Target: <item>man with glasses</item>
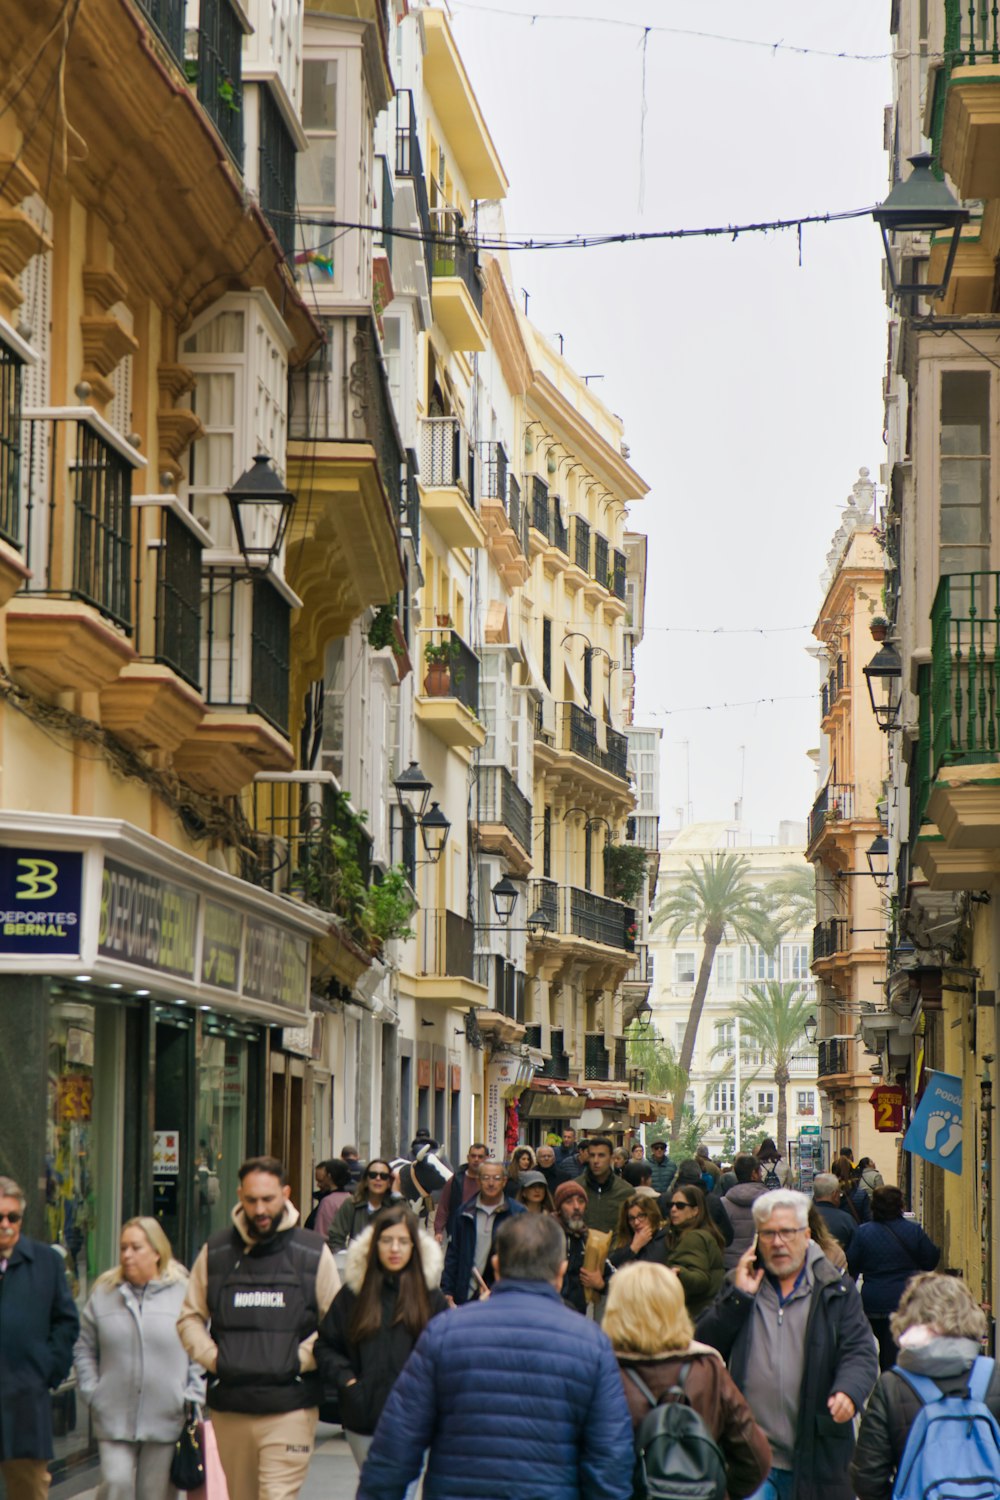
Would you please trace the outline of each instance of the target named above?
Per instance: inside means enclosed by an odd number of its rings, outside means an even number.
[[[850,1500],[853,1491],[848,1472],[854,1449],[853,1417],[865,1404],[879,1372],[875,1345],[854,1282],[836,1269],[811,1240],[808,1225],[809,1199],[801,1193],[781,1189],[765,1192],[752,1203],[757,1240],[742,1255],[715,1303],[697,1322],[696,1337],[718,1348],[772,1446],[775,1466],[752,1500],[811,1500],[821,1493],[825,1500]]]
[[[0,1177],[0,1467],[9,1500],[44,1500],[50,1485],[48,1464],[53,1455],[50,1389],[57,1387],[68,1374],[80,1322],[66,1279],[64,1260],[56,1249],[21,1235],[26,1199],[17,1184],[7,1177]]]
[[[493,1250],[498,1229],[508,1218],[526,1212],[521,1204],[509,1201],[505,1196],[506,1169],[501,1163],[487,1159],[478,1170],[478,1193],[463,1206],[456,1219],[454,1231],[448,1245],[440,1288],[453,1307],[488,1296],[494,1277]]]

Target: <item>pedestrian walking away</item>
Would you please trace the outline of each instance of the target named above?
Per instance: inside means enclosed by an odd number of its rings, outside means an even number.
[[[847,1256],[840,1242],[833,1237],[817,1204],[813,1202],[809,1206],[808,1225],[812,1242],[816,1244],[832,1265],[841,1271],[847,1271]]]
[[[831,1165],[831,1172],[838,1181],[841,1192],[839,1207],[852,1216],[858,1224],[869,1222],[871,1218],[871,1212],[869,1196],[859,1184],[849,1156],[842,1154],[834,1159]]]
[[[595,1322],[579,1317],[561,1301],[559,1291],[565,1263],[565,1239],[557,1221],[546,1215],[522,1214],[508,1218],[497,1234],[494,1290],[489,1298],[430,1321],[388,1398],[361,1476],[357,1500],[401,1500],[428,1455],[422,1500],[621,1500],[632,1500],[633,1449],[631,1423],[612,1347]]]
[[[903,1194],[896,1186],[882,1186],[875,1190],[871,1200],[873,1222],[857,1227],[848,1250],[848,1268],[854,1277],[863,1277],[861,1292],[863,1306],[879,1345],[880,1370],[887,1371],[896,1363],[896,1345],[890,1329],[890,1320],[911,1277],[917,1273],[934,1271],[940,1259],[940,1250],[915,1221],[903,1217]]]
[[[934,1389],[943,1397],[964,1397],[988,1327],[985,1314],[963,1281],[952,1276],[921,1272],[910,1281],[891,1320],[891,1334],[899,1346],[898,1367],[882,1373],[872,1394],[861,1423],[851,1475],[857,1500],[891,1500],[911,1429],[922,1409],[931,1414]],[[993,1365],[983,1399],[992,1416],[1000,1421],[1000,1369],[991,1361]],[[965,1483],[964,1493],[996,1494],[996,1478],[990,1488],[983,1468],[979,1488]],[[922,1396],[915,1387],[928,1381],[934,1384]],[[950,1472],[939,1475],[944,1481],[958,1477]],[[913,1386],[907,1377],[917,1377]]]
[[[656,1401],[681,1384],[686,1400],[702,1419],[710,1437],[720,1445],[726,1466],[726,1489],[729,1500],[742,1500],[758,1488],[771,1468],[771,1450],[767,1440],[715,1348],[695,1341],[680,1282],[666,1267],[650,1263],[634,1263],[615,1275],[609,1292],[603,1326],[618,1359],[633,1425],[637,1429],[652,1407],[633,1377],[638,1376]]]
[[[239,1170],[238,1202],[233,1211],[231,1227],[210,1237],[193,1266],[177,1329],[188,1354],[208,1372],[207,1401],[231,1500],[295,1500],[304,1481],[312,1452],[321,1394],[313,1349],[318,1329],[340,1286],[333,1255],[317,1234],[300,1228],[282,1163],[273,1157],[257,1157],[244,1161]]]
[[[392,1190],[393,1169],[388,1160],[374,1158],[365,1165],[354,1194],[340,1206],[334,1217],[327,1235],[327,1245],[335,1253],[343,1250],[369,1226],[373,1215],[388,1204],[399,1200]]]
[[[448,1244],[440,1287],[451,1303],[457,1306],[487,1295],[494,1276],[493,1249],[498,1230],[507,1217],[525,1214],[522,1204],[508,1200],[505,1194],[505,1167],[500,1163],[489,1159],[480,1169],[478,1194],[465,1204],[458,1216],[453,1235]]]
[[[782,1159],[772,1138],[765,1138],[760,1144],[755,1153],[761,1165],[761,1179],[768,1191],[786,1186],[788,1179],[788,1166]]]
[[[56,1249],[21,1234],[26,1202],[22,1189],[9,1177],[0,1177],[0,1467],[10,1500],[44,1500],[50,1485],[48,1466],[53,1454],[51,1391],[68,1376],[80,1321],[67,1283],[63,1259]]]
[[[871,1158],[866,1156],[861,1158],[857,1166],[857,1183],[867,1195],[871,1199],[875,1189],[884,1185],[884,1179]]]
[[[560,1184],[554,1198],[558,1220],[565,1234],[564,1252],[567,1264],[562,1280],[561,1296],[564,1302],[578,1312],[585,1315],[589,1306],[599,1307],[608,1283],[615,1269],[608,1259],[613,1233],[588,1229],[586,1221],[587,1194],[577,1181]]]
[[[725,1243],[708,1212],[705,1193],[695,1185],[675,1185],[670,1196],[670,1225],[666,1263],[673,1268],[681,1281],[689,1314],[694,1318],[713,1301],[722,1284],[725,1273],[722,1255]]]
[[[318,1198],[311,1218],[313,1222],[306,1221],[305,1228],[312,1229],[326,1239],[337,1211],[351,1197],[352,1185],[349,1166],[340,1158],[333,1158],[317,1166],[316,1175],[318,1190]],[[321,1168],[324,1174],[322,1186],[319,1185]]]
[[[772,1448],[772,1471],[755,1495],[761,1500],[851,1500],[850,1464],[853,1452],[853,1419],[863,1408],[878,1373],[875,1346],[856,1288],[850,1278],[836,1271],[810,1239],[808,1227],[809,1200],[802,1194],[781,1188],[762,1195],[752,1206],[758,1238],[728,1275],[722,1293],[696,1322],[696,1337],[718,1348]]]
[[[337,1400],[345,1436],[360,1470],[367,1453],[382,1410],[415,1344],[431,1318],[447,1310],[447,1301],[438,1287],[444,1258],[434,1236],[421,1228],[407,1205],[386,1208],[348,1250],[344,1268],[344,1282],[320,1327],[315,1353],[326,1400]],[[406,1495],[417,1489],[415,1480]]]
[[[187,1286],[187,1271],[173,1258],[170,1244],[158,1220],[141,1216],[128,1221],[121,1231],[119,1264],[97,1279],[83,1312],[74,1358],[78,1389],[90,1409],[98,1449],[102,1480],[96,1500],[175,1500],[169,1473],[176,1443],[184,1425],[186,1404],[204,1405],[205,1373],[187,1354],[179,1339],[177,1325]]]
[[[762,1165],[759,1159],[750,1153],[740,1153],[734,1158],[733,1167],[737,1183],[721,1197],[721,1204],[732,1225],[732,1243],[724,1247],[723,1258],[725,1268],[731,1271],[752,1242],[756,1233],[753,1220],[752,1208],[753,1202],[768,1190],[762,1182]]]
[[[813,1204],[825,1223],[828,1231],[839,1243],[848,1255],[859,1225],[856,1217],[841,1205],[843,1197],[839,1180],[833,1173],[818,1173],[813,1180]]]

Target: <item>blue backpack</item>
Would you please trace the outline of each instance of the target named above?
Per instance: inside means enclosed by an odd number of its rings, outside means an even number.
[[[893,1488],[893,1500],[1000,1500],[1000,1428],[984,1401],[994,1370],[994,1360],[979,1356],[971,1367],[966,1395],[944,1395],[934,1381],[895,1366],[892,1370],[914,1390],[922,1404],[909,1432]]]

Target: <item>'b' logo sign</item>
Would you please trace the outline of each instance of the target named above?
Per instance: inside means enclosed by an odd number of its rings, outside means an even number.
[[[17,859],[17,866],[25,872],[16,876],[18,899],[47,900],[53,898],[58,892],[57,878],[59,871],[58,863],[48,860],[29,858]]]

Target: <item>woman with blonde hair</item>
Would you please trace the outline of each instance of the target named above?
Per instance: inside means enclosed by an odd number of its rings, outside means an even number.
[[[102,1478],[97,1500],[173,1500],[176,1492],[169,1479],[175,1444],[185,1423],[185,1404],[204,1402],[204,1375],[183,1349],[175,1329],[187,1286],[187,1270],[173,1258],[170,1243],[157,1220],[149,1216],[130,1219],[121,1230],[119,1264],[97,1278],[81,1317],[81,1332],[74,1351],[78,1388],[91,1410],[98,1446]]]
[[[962,1279],[926,1271],[911,1277],[890,1320],[891,1333],[899,1347],[897,1361],[899,1370],[929,1378],[945,1396],[965,1396],[987,1329],[987,1316]],[[912,1425],[923,1403],[904,1375],[888,1369],[880,1375],[862,1419],[850,1474],[858,1500],[890,1500],[896,1475]],[[993,1367],[985,1390],[985,1404],[996,1419],[1000,1419],[1000,1369],[992,1359],[984,1363]]]
[[[761,1485],[771,1469],[771,1447],[716,1350],[693,1340],[693,1330],[679,1278],[663,1265],[637,1262],[623,1267],[611,1280],[603,1326],[617,1357],[634,1430],[664,1393],[680,1385],[689,1404],[698,1412],[725,1459],[729,1500],[742,1500]]]
[[[808,1212],[808,1225],[811,1239],[818,1245],[823,1254],[838,1270],[845,1271],[847,1267],[847,1256],[842,1246],[831,1233],[823,1216],[811,1200]]]

